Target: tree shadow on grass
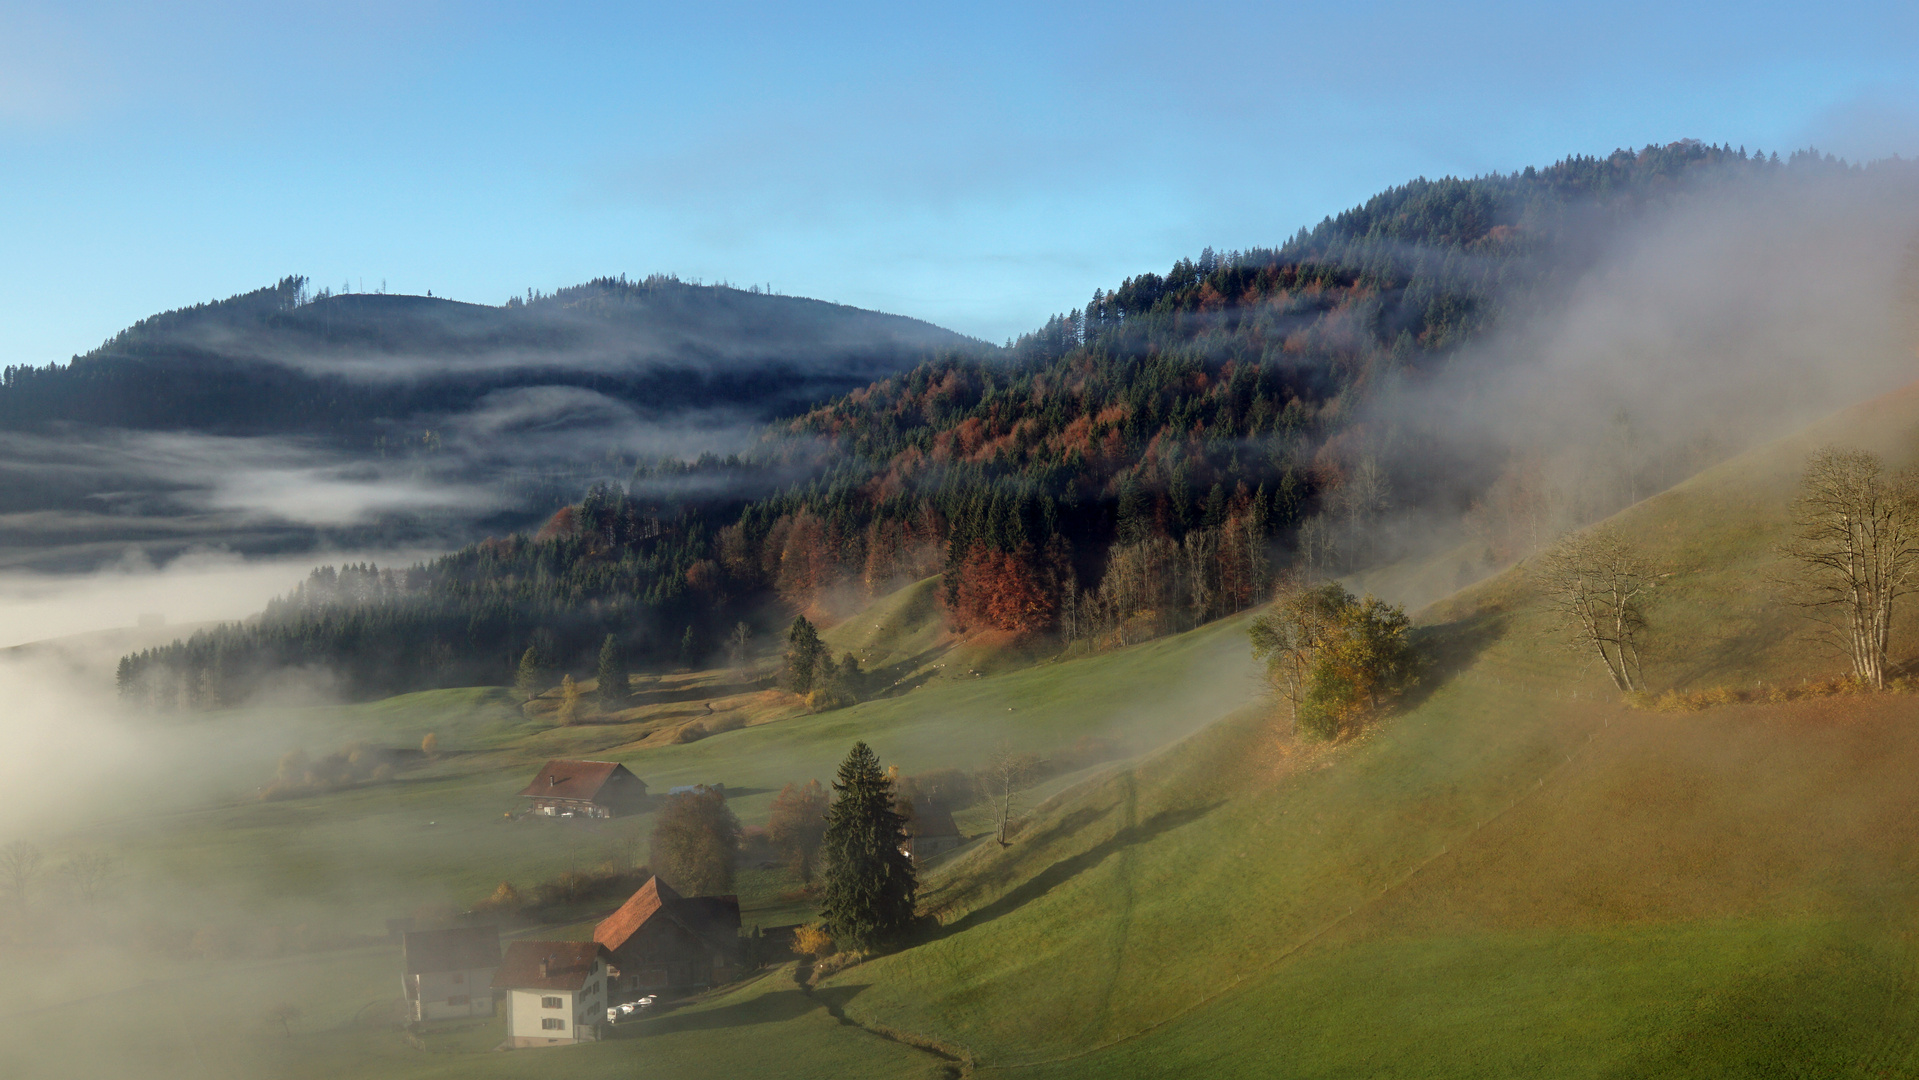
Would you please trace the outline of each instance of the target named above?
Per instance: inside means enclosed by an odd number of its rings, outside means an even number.
[[[797,987],[763,994],[750,1000],[715,1008],[672,1012],[660,1017],[614,1025],[610,1032],[612,1038],[633,1038],[687,1031],[710,1030],[785,1022],[819,1009],[836,1016],[842,1014],[846,1004],[865,989],[868,984],[836,985],[813,990],[810,996]]]
[[[1454,622],[1414,629],[1412,642],[1422,661],[1419,679],[1399,697],[1399,708],[1409,710],[1421,704],[1437,690],[1477,661],[1481,654],[1505,634],[1510,620],[1503,614],[1487,613]]]
[[[1135,825],[1123,828],[1104,841],[1075,856],[1060,860],[992,902],[971,912],[941,932],[940,937],[956,934],[992,921],[1044,895],[1128,848],[1153,839],[1164,833],[1202,818],[1224,803],[1220,800],[1196,806],[1165,810]],[[1110,807],[1104,811],[1081,810],[1089,822],[1111,811]]]

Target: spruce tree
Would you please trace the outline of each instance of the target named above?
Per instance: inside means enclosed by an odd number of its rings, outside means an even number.
[[[789,688],[799,694],[804,695],[815,689],[817,668],[825,649],[814,626],[803,615],[796,618],[789,628],[786,658],[787,666],[787,680]]]
[[[827,865],[820,918],[835,938],[852,949],[866,948],[894,941],[909,928],[914,917],[917,882],[912,861],[900,848],[905,841],[904,819],[896,810],[894,786],[882,769],[875,753],[863,742],[857,742],[839,768],[833,787],[837,797],[828,809],[822,856]]]
[[[598,659],[598,698],[603,709],[616,707],[624,703],[629,695],[629,677],[624,660],[624,655],[617,643],[614,635],[609,633],[605,638]]]
[[[522,700],[530,700],[539,694],[543,666],[537,646],[529,646],[522,655],[518,668],[515,681],[515,688],[518,695]]]

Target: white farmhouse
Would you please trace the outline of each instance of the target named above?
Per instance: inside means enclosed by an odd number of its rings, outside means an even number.
[[[520,941],[511,943],[491,986],[506,993],[507,1046],[516,1047],[556,1045],[595,1040],[606,1012],[608,997],[608,968],[606,951],[596,942]]]
[[[491,984],[501,956],[497,927],[489,925],[405,933],[403,940],[404,971],[403,986],[410,1020],[418,1022],[494,1015],[494,1000]]]

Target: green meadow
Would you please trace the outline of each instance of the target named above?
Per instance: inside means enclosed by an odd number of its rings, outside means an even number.
[[[520,1076],[559,1066],[583,1075],[915,1077],[944,1075],[1366,1077],[1906,1076],[1918,1072],[1919,696],[1842,696],[1671,713],[1625,708],[1594,669],[1552,643],[1521,566],[1452,594],[1422,611],[1418,636],[1431,666],[1395,712],[1359,737],[1331,747],[1290,738],[1246,653],[1243,617],[1116,652],[1054,660],[941,641],[927,582],[883,599],[827,635],[884,677],[886,695],[843,710],[808,716],[708,671],[661,679],[634,710],[559,729],[492,689],[443,691],[357,706],[250,713],[206,722],[282,732],[230,766],[266,782],[282,742],[319,752],[357,740],[407,747],[432,730],[445,752],[387,784],[266,803],[243,790],[151,812],[109,814],[50,845],[114,851],[126,867],[125,895],[60,923],[62,936],[7,952],[0,1073],[11,1076],[101,1075],[132,1060],[154,1076]],[[136,936],[156,909],[188,930],[378,935],[385,918],[471,905],[504,879],[523,885],[608,859],[644,860],[647,815],[605,823],[508,819],[518,787],[549,756],[619,759],[654,787],[721,781],[746,824],[762,824],[781,784],[827,777],[856,738],[905,771],[975,766],[1002,740],[1044,754],[1091,735],[1117,739],[1125,755],[1038,788],[1011,846],[977,840],[927,871],[921,896],[940,924],[919,942],[802,987],[786,964],[594,1045],[497,1054],[498,1025],[447,1026],[410,1045],[389,1021],[399,973],[398,947],[374,940],[268,957],[257,949],[163,961],[73,944],[90,921]],[[1735,458],[1625,511],[1614,521],[1664,564],[1647,666],[1654,689],[1793,684],[1840,670],[1771,587],[1795,472],[1812,446],[1842,440],[1907,460],[1919,443],[1919,391],[1871,402],[1797,437]],[[806,919],[787,871],[748,866],[739,882],[748,925]],[[706,702],[741,712],[741,726],[681,742],[671,732],[709,716]],[[1400,569],[1406,583],[1455,573],[1453,559]],[[591,928],[581,920],[524,932],[580,936]],[[300,1010],[285,1028],[266,1017],[275,1002]],[[991,824],[977,808],[960,819],[975,834]]]

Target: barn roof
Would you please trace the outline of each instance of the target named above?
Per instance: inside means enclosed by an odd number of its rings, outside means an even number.
[[[492,982],[493,989],[558,990],[579,991],[593,973],[596,961],[602,956],[601,946],[595,942],[553,941],[516,941],[509,945],[504,959]]]
[[[613,776],[619,773],[638,781],[622,764],[612,762],[557,759],[548,761],[520,795],[531,798],[554,798],[593,801]]]
[[[656,914],[681,897],[673,890],[653,875],[622,906],[597,925],[594,932],[594,940],[610,950],[617,950]]]
[[[496,967],[500,962],[501,954],[497,927],[491,925],[409,932],[403,936],[403,953],[406,975],[462,971]]]
[[[694,935],[730,937],[738,933],[739,912],[737,896],[725,896],[684,898],[655,876],[648,879],[625,904],[596,926],[593,939],[611,950],[618,950],[636,933],[656,917],[669,919]]]
[[[914,817],[905,824],[905,831],[910,836],[941,837],[957,837],[961,835],[951,813],[938,803],[928,800],[922,805],[915,805]]]

